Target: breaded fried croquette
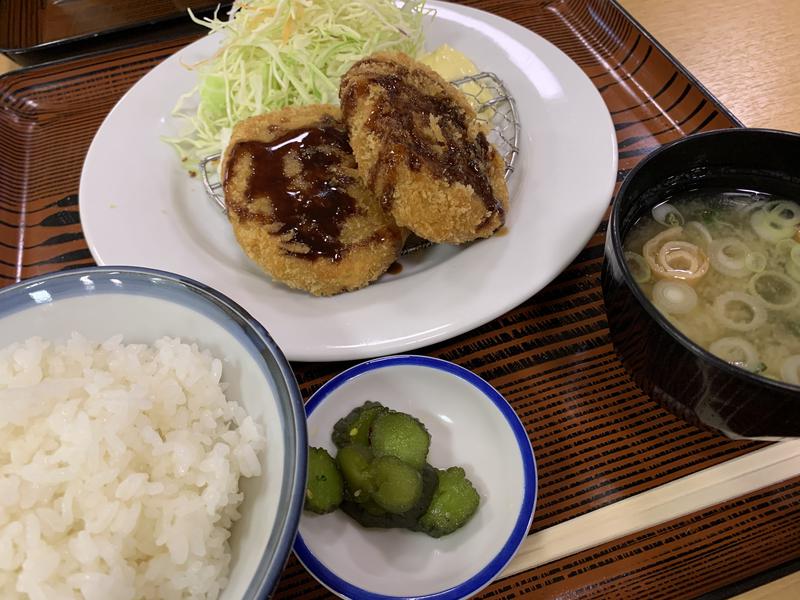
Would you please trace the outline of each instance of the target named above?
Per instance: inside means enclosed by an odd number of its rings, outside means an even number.
[[[399,255],[407,234],[381,209],[377,199],[361,182],[338,107],[329,104],[295,108],[288,108],[242,121],[234,129],[223,159],[224,189],[228,216],[237,240],[247,255],[276,280],[319,296],[330,295],[363,287],[383,274]]]
[[[341,80],[340,97],[343,115],[359,170],[365,183],[399,225],[430,241],[440,243],[462,243],[492,235],[504,222],[508,204],[508,193],[504,178],[504,160],[486,137],[486,131],[477,120],[475,112],[461,92],[428,67],[400,53],[377,53],[355,63]]]

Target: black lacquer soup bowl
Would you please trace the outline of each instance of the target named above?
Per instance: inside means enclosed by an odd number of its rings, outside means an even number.
[[[800,388],[753,373],[728,363],[706,351],[679,331],[651,304],[634,279],[623,256],[623,241],[637,220],[670,196],[696,190],[711,189],[750,190],[800,200],[800,135],[768,130],[746,129],[728,129],[693,135],[657,150],[640,163],[625,179],[613,204],[605,246],[602,285],[612,339],[616,349],[632,378],[651,398],[682,418],[701,427],[712,429],[734,438],[775,439],[800,437]]]

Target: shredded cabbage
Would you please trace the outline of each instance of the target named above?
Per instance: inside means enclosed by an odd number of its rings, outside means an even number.
[[[304,105],[316,103],[338,103],[339,79],[356,60],[377,51],[401,51],[417,58],[423,47],[422,19],[432,11],[425,9],[425,0],[408,0],[396,3],[392,0],[237,0],[227,21],[216,17],[200,20],[189,11],[193,21],[223,35],[222,46],[212,57],[190,67],[199,74],[196,87],[180,98],[172,115],[185,122],[186,132],[179,137],[166,139],[177,151],[186,168],[194,172],[202,158],[221,152],[227,143],[234,123],[251,116],[292,105]]]

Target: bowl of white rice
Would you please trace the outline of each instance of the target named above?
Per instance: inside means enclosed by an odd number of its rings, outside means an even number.
[[[264,328],[231,300],[200,283],[172,274],[147,269],[99,267],[52,274],[0,289],[0,598],[116,600],[197,598],[231,600],[263,598],[273,591],[296,534],[305,485],[307,440],[302,400],[289,364]]]

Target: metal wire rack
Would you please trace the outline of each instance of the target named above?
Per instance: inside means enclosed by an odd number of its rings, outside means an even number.
[[[488,139],[497,149],[503,157],[506,165],[505,176],[507,180],[514,169],[519,150],[519,141],[520,125],[515,101],[502,82],[494,73],[482,72],[450,82],[462,91],[475,109],[479,120],[483,122],[488,126],[490,131]]]
[[[479,119],[488,125],[490,132],[488,138],[494,145],[504,158],[506,166],[505,175],[507,180],[513,171],[519,151],[518,147],[520,127],[515,101],[502,82],[494,73],[482,72],[450,82],[462,91],[474,107]],[[202,159],[199,166],[202,181],[207,194],[222,210],[226,210],[222,184],[219,175],[218,165],[221,155],[219,153]],[[421,244],[414,246],[413,251],[422,248]],[[413,249],[406,247],[406,254]]]

